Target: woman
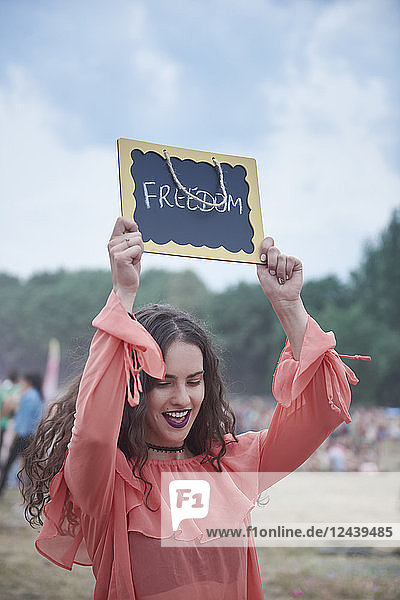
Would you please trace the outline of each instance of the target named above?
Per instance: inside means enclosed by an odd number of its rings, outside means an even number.
[[[21,395],[19,399],[13,416],[15,436],[11,445],[7,459],[1,471],[0,478],[0,497],[6,485],[8,474],[16,458],[22,454],[27,448],[43,414],[43,398],[41,393],[42,385],[42,379],[39,373],[28,373],[22,376],[20,383],[20,391]]]
[[[33,484],[25,493],[28,521],[39,521],[44,502],[44,523],[36,544],[37,550],[57,564],[71,570],[73,563],[92,565],[96,580],[95,599],[133,599],[148,600],[229,598],[238,600],[263,598],[254,544],[250,538],[247,545],[235,548],[221,548],[216,540],[207,537],[202,519],[187,519],[174,530],[161,522],[160,507],[169,503],[160,487],[161,473],[177,479],[198,472],[205,479],[216,473],[227,478],[228,494],[222,494],[217,505],[222,515],[232,505],[244,527],[250,523],[249,512],[259,490],[267,485],[268,476],[259,486],[250,484],[242,494],[234,475],[243,472],[254,473],[289,472],[299,467],[340,423],[349,421],[350,383],[358,381],[333,349],[336,343],[333,333],[326,333],[309,317],[301,301],[302,265],[298,259],[281,254],[270,237],[263,241],[260,252],[262,264],[256,268],[260,282],[288,337],[274,377],[273,390],[278,403],[269,429],[235,436],[234,417],[226,403],[216,355],[206,333],[191,317],[173,308],[154,305],[131,313],[139,283],[143,244],[136,223],[119,217],[108,245],[114,287],[105,307],[93,321],[96,331],[78,393],[78,381],[41,424],[27,458],[26,470]],[[165,537],[187,542],[185,547],[161,548]]]

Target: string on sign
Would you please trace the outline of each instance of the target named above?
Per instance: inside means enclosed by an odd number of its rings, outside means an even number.
[[[169,154],[165,148],[163,151],[169,170],[174,181],[179,190],[181,190],[187,197],[200,203],[204,205],[210,206],[215,208],[221,206],[227,202],[228,197],[224,181],[222,169],[220,162],[213,156],[212,159],[216,168],[218,172],[219,178],[219,184],[222,191],[223,199],[220,203],[209,202],[193,194],[186,188],[183,185],[178,178],[176,174],[170,158]]]

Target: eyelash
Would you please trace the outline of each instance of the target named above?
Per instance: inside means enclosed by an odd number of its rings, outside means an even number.
[[[166,387],[170,385],[171,385],[172,382],[166,381],[161,381],[163,382],[159,382],[155,385],[158,387]],[[188,381],[187,384],[193,387],[199,386],[201,384],[201,380],[196,380],[194,381]]]

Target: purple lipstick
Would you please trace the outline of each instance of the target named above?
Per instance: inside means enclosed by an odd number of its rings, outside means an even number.
[[[189,420],[191,411],[189,408],[189,410],[177,411],[170,411],[162,413],[162,414],[166,421],[171,427],[176,428],[182,428],[186,426]]]

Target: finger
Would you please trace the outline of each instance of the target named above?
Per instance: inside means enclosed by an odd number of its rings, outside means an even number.
[[[274,276],[276,275],[276,274],[278,259],[280,252],[275,246],[271,246],[267,252],[267,263],[266,263],[270,274]]]
[[[270,247],[274,246],[274,239],[271,237],[266,237],[261,244],[260,249],[260,258],[261,262],[265,263],[267,258],[267,253]]]
[[[126,234],[122,236],[118,236],[110,240],[108,244],[108,251],[110,255],[114,255],[125,250],[130,247],[137,245],[141,247],[142,251],[144,250],[144,246],[141,234],[138,232]]]
[[[136,223],[129,219],[122,217],[118,217],[117,219],[110,239],[123,234],[126,232],[133,232],[138,231],[138,227]]]
[[[286,259],[287,259],[286,255],[280,254],[277,258],[276,275],[276,276],[278,280],[279,284],[283,285],[285,283],[286,279]]]
[[[114,249],[118,249],[122,250],[128,247],[138,244],[144,249],[144,246],[141,233],[137,231],[133,233],[125,233],[122,235],[117,236],[109,240],[108,247],[109,251]]]
[[[134,245],[136,246],[129,247],[115,255],[114,258],[115,263],[120,264],[137,264],[141,259],[143,253],[143,249],[138,245]]]
[[[287,280],[291,278],[293,274],[293,271],[295,266],[298,261],[299,260],[292,256],[287,256],[286,259],[286,278]]]

